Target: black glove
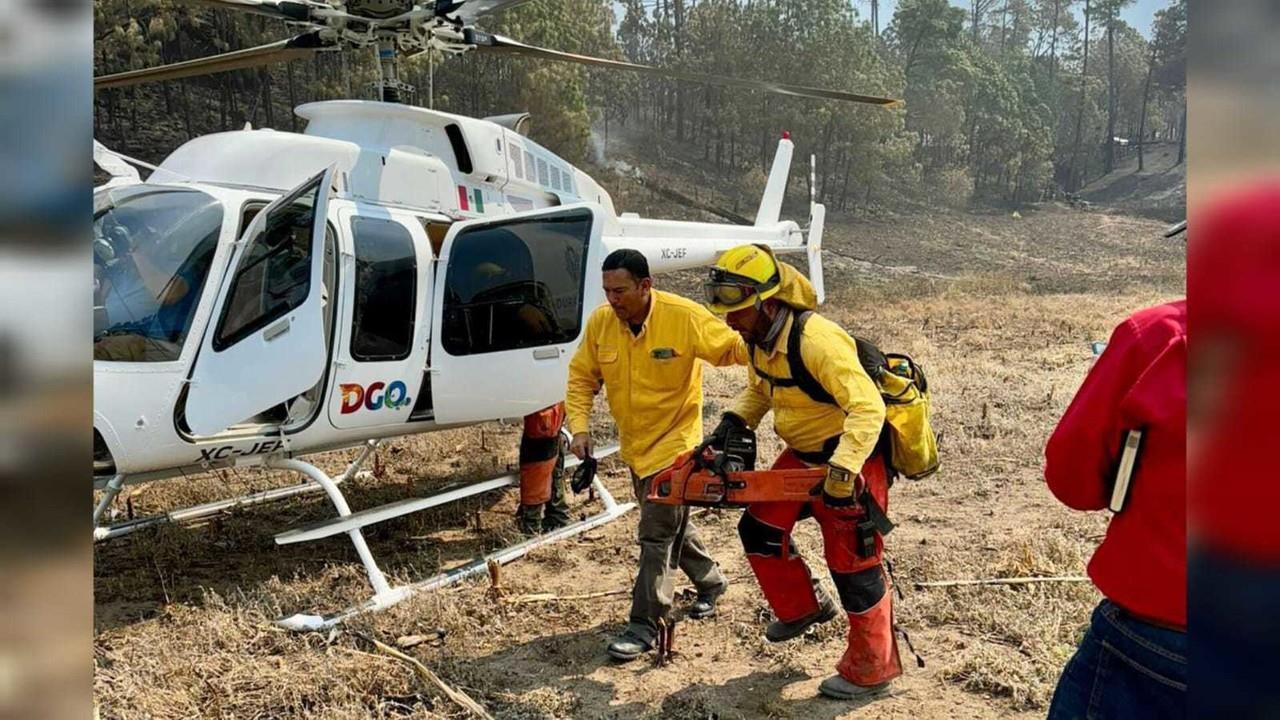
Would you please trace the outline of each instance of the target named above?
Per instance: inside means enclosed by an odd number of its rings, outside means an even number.
[[[587,489],[593,481],[596,475],[598,462],[594,457],[587,456],[576,469],[571,484],[571,489],[576,493],[581,493]]]
[[[723,448],[730,433],[736,430],[745,430],[749,429],[745,420],[734,413],[725,413],[720,422],[710,435],[705,437],[702,447]]]

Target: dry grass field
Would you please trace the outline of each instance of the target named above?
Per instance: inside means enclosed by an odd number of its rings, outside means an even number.
[[[311,497],[233,513],[194,527],[165,527],[98,545],[95,555],[95,696],[103,718],[463,718],[467,714],[417,678],[410,666],[378,653],[352,630],[393,645],[404,636],[424,636],[407,651],[499,718],[981,718],[1042,716],[1047,699],[1099,596],[1088,583],[914,589],[914,582],[963,578],[1083,574],[1086,560],[1106,528],[1104,515],[1071,512],[1056,503],[1039,477],[1043,443],[1090,364],[1090,346],[1132,310],[1183,295],[1183,242],[1161,238],[1162,222],[1049,205],[1011,214],[933,213],[830,225],[826,243],[827,315],[888,349],[910,353],[929,371],[944,469],[921,482],[900,481],[892,490],[890,513],[899,526],[886,542],[903,598],[897,602],[897,617],[926,663],[921,669],[903,646],[905,674],[886,697],[863,707],[818,698],[815,689],[842,653],[845,623],[838,619],[789,644],[769,645],[761,633],[771,616],[738,548],[735,511],[707,511],[695,520],[733,583],[715,620],[678,623],[676,659],[662,668],[645,659],[617,666],[604,655],[605,643],[624,623],[629,595],[516,603],[493,598],[484,578],[423,596],[329,634],[293,634],[273,628],[271,619],[298,611],[333,611],[364,598],[368,592],[358,560],[346,538],[278,548],[274,533],[333,513],[324,498]],[[505,471],[515,463],[518,428],[496,424],[397,440],[378,450],[376,477],[351,483],[347,496],[355,509],[425,492],[459,478],[479,478]],[[410,582],[513,542],[514,491],[400,519],[367,531],[372,549],[395,580]],[[502,584],[510,597],[541,592],[564,596],[629,588],[636,560],[635,512],[610,525],[542,549],[502,570]],[[132,509],[144,514],[295,480],[256,471],[238,471],[128,490]],[[744,381],[744,369],[707,372],[705,417],[714,419]],[[802,522],[796,542],[819,571],[821,552],[816,524]],[[620,465],[610,462],[604,479],[616,496],[629,499],[629,483]],[[697,276],[661,277],[662,287],[685,291],[696,288]],[[319,457],[322,468],[339,471],[350,452]],[[760,439],[767,459],[781,448],[768,428]],[[612,427],[600,408],[596,434],[606,438]]]

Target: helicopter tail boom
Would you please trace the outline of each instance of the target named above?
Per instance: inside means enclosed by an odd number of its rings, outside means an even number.
[[[780,219],[781,207],[787,185],[793,145],[785,134],[779,144],[754,226],[648,219],[625,213],[618,220],[618,234],[607,232],[604,241],[608,249],[633,248],[644,253],[654,274],[703,267],[714,263],[721,253],[734,247],[749,243],[769,246],[776,253],[806,253],[810,277],[821,303],[824,299],[821,245],[826,208],[811,198],[809,227],[806,234],[794,221]]]

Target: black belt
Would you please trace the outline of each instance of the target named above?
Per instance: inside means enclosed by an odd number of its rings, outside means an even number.
[[[797,458],[806,463],[816,465],[827,464],[830,460],[839,444],[842,435],[836,435],[827,439],[820,450],[812,451],[800,451],[793,448],[792,451]]]

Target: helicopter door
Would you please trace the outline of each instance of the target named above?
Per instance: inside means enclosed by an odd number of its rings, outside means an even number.
[[[598,301],[598,275],[587,271],[599,267],[604,214],[597,204],[579,204],[523,213],[498,220],[481,220],[455,223],[444,240],[439,260],[433,312],[431,368],[435,421],[445,424],[520,417],[563,400],[569,360],[581,336],[585,316]],[[595,277],[588,287],[587,276]]]
[[[323,312],[323,282],[326,211],[334,173],[332,166],[259,211],[240,240],[213,313],[211,325],[195,363],[185,409],[187,424],[196,435],[212,435],[306,391],[320,380],[328,364]]]
[[[350,229],[351,244],[343,254],[343,278],[351,278],[339,289],[343,297],[333,391],[329,398],[328,416],[336,428],[370,427],[407,422],[414,407],[422,382],[429,347],[427,315],[430,296],[431,245],[421,221],[414,215],[386,208],[361,206],[353,211],[343,210],[340,216]]]

